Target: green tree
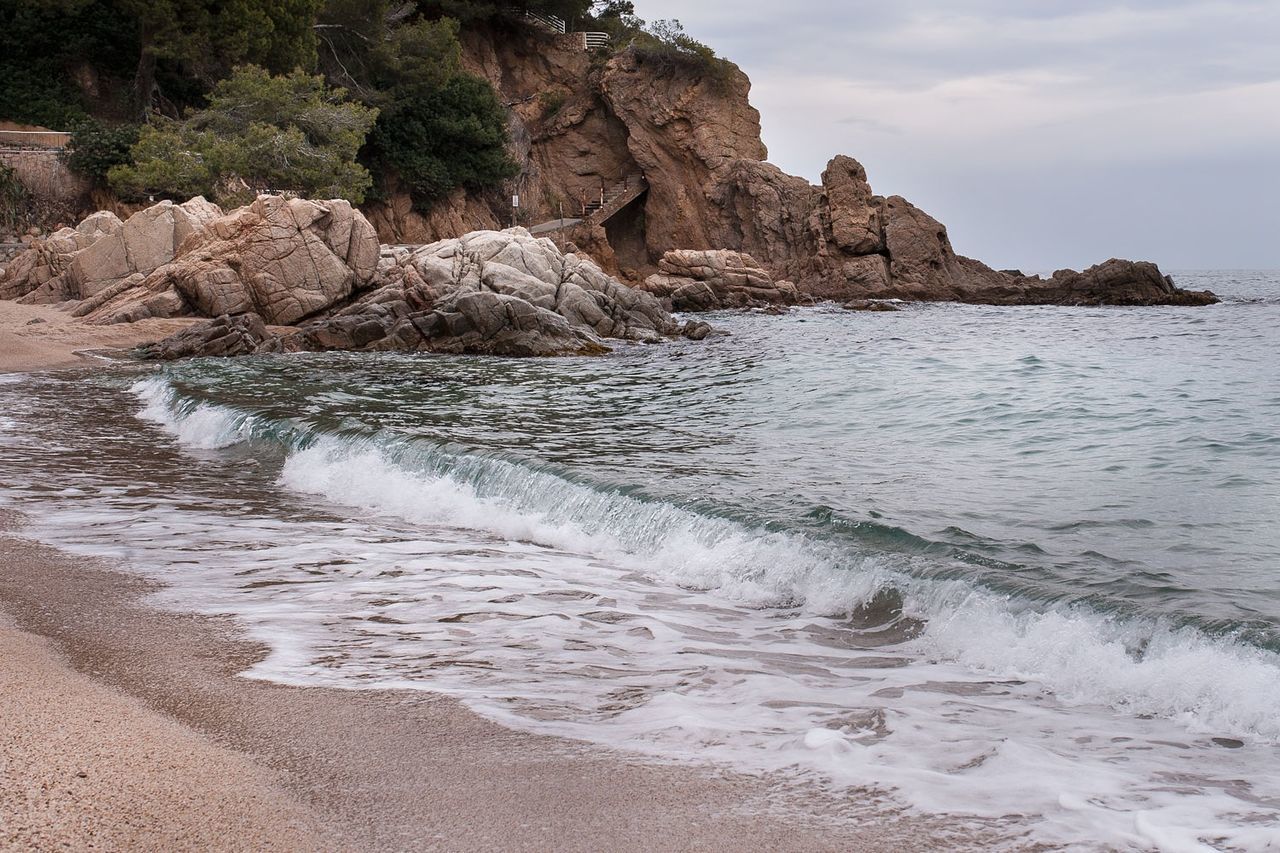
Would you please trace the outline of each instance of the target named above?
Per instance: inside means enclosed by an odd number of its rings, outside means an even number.
[[[112,0],[135,23],[139,48],[134,83],[135,100],[144,114],[163,96],[157,86],[157,71],[161,62],[180,69],[183,73],[205,83],[212,83],[237,63],[255,63],[277,72],[314,68],[316,54],[314,24],[321,0]]]
[[[642,62],[660,69],[684,68],[693,71],[716,87],[728,87],[738,67],[733,63],[718,56],[712,48],[688,35],[679,20],[657,20],[646,27],[641,20],[642,29],[632,37],[629,48]]]
[[[438,89],[460,70],[461,48],[458,39],[458,23],[452,19],[402,18],[404,6],[391,11],[386,0],[329,0],[320,14],[317,29],[320,46],[320,65],[331,84],[344,86],[366,104],[381,106],[415,88]]]
[[[477,190],[488,188],[518,174],[518,168],[505,149],[508,138],[506,113],[491,86],[484,80],[466,75],[457,75],[439,90],[421,90],[395,102],[381,117],[369,141],[379,160],[394,171],[411,190],[416,205],[425,209],[459,186]]]
[[[132,74],[136,45],[133,23],[107,0],[0,0],[0,118],[50,127],[61,130],[84,118],[90,105],[71,72],[80,72],[86,79]]]
[[[345,90],[328,88],[321,77],[298,71],[278,77],[257,66],[243,66],[213,88],[208,106],[182,121],[154,117],[130,152],[134,163],[113,167],[108,178],[114,190],[128,197],[156,195],[178,199],[203,194],[228,203],[244,202],[259,190],[288,190],[312,197],[343,197],[359,204],[372,181],[368,172],[355,158],[377,116],[377,110],[345,100]]]
[[[507,152],[507,114],[488,82],[462,74],[458,21],[448,17],[432,19],[410,6],[379,0],[328,0],[319,17],[320,63],[330,81],[348,88],[365,103],[380,108],[380,116],[362,156],[388,189],[398,181],[411,192],[416,207],[425,210],[458,187],[485,189],[519,173]],[[483,4],[454,4],[474,13]]]
[[[593,5],[592,0],[528,0],[524,2],[505,2],[501,0],[424,0],[418,4],[425,13],[433,17],[446,16],[465,24],[490,21],[518,16],[520,11],[526,10],[530,12],[560,17],[571,24],[585,17]]]

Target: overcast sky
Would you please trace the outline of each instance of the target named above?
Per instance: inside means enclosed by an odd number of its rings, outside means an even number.
[[[1089,264],[1114,256],[1155,260],[1166,268],[1280,268],[1280,0],[884,0],[757,2],[746,0],[637,0],[637,10],[645,19],[680,18],[686,29],[748,72],[773,163],[816,182],[830,156],[847,153],[863,162],[876,193],[903,195],[947,224],[956,250],[998,266],[1040,270]]]

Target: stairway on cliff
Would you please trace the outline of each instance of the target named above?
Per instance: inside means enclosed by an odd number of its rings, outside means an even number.
[[[643,174],[637,173],[628,176],[608,189],[602,191],[599,198],[584,205],[582,217],[574,219],[559,219],[540,224],[530,229],[531,233],[538,235],[547,234],[577,225],[584,222],[590,225],[602,225],[648,191],[649,185]]]

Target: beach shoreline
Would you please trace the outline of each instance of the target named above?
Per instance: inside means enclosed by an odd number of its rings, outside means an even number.
[[[253,847],[276,849],[555,849],[562,850],[741,849],[742,845],[787,850],[935,850],[949,833],[945,821],[887,812],[873,825],[848,815],[857,791],[837,795],[710,767],[658,764],[569,741],[507,729],[436,693],[290,687],[236,676],[265,652],[227,620],[157,610],[143,601],[155,584],[22,538],[20,515],[4,510],[0,515],[0,610],[12,621],[0,627],[5,716],[23,724],[4,741],[5,798],[12,798],[0,842],[19,848],[66,842],[75,848],[96,840],[167,849]]]
[[[9,300],[0,300],[0,373],[15,373],[88,366],[97,363],[107,363],[107,354],[95,357],[95,351],[124,351],[165,338],[189,326],[196,318],[141,320],[133,323],[102,326],[88,324],[57,307],[42,305],[25,305]]]

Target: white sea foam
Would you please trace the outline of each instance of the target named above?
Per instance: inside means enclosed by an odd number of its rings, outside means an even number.
[[[735,601],[758,606],[796,605],[813,614],[838,615],[864,604],[888,584],[904,591],[907,613],[928,621],[923,639],[932,654],[1006,677],[1035,680],[1058,692],[1067,702],[1104,704],[1133,714],[1156,714],[1178,720],[1196,732],[1231,733],[1280,742],[1280,660],[1272,653],[1154,624],[1110,619],[1079,610],[1015,611],[1007,600],[964,584],[914,580],[897,571],[879,570],[875,558],[841,559],[829,548],[784,534],[755,531],[675,507],[607,493],[503,461],[467,459],[467,482],[441,472],[414,472],[388,461],[383,451],[338,439],[325,439],[287,459],[281,481],[288,487],[349,506],[393,514],[409,521],[483,530],[508,538],[595,554],[686,587],[713,590]]]
[[[138,417],[156,424],[176,438],[184,446],[195,449],[214,450],[229,447],[246,440],[250,434],[253,418],[225,407],[203,403],[183,405],[170,384],[162,378],[153,377],[136,382],[130,390],[145,404]]]
[[[1269,849],[1277,834],[1275,753],[1280,734],[1280,660],[1273,654],[1192,631],[1072,609],[1037,610],[961,582],[921,581],[906,561],[846,553],[834,546],[603,489],[503,458],[456,454],[421,443],[328,436],[291,451],[280,477],[286,489],[382,517],[349,528],[238,519],[233,531],[214,519],[157,516],[128,528],[132,556],[154,541],[157,565],[170,561],[176,596],[215,612],[235,612],[274,652],[254,673],[284,682],[445,690],[509,724],[670,756],[698,755],[761,769],[809,768],[841,782],[880,785],[925,810],[985,816],[1025,815],[1039,838],[1068,844],[1084,839],[1137,849]],[[149,379],[134,390],[148,403],[147,417],[193,449],[227,446],[250,435],[243,412],[182,402],[162,381]],[[919,638],[884,646],[832,619],[870,601],[887,586],[900,590],[907,614],[926,621]],[[195,579],[188,568],[205,550],[220,555]],[[1231,751],[1212,744],[1207,736],[1240,737],[1245,747]],[[246,576],[280,581],[244,594]],[[63,520],[50,530],[90,529]]]

